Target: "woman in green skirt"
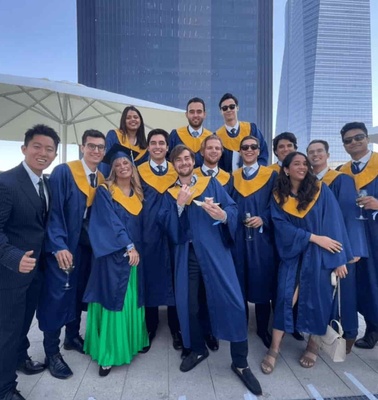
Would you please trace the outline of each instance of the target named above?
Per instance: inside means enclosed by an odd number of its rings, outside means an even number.
[[[99,376],[107,376],[112,367],[130,363],[133,358],[143,347],[148,346],[149,342],[145,324],[145,314],[143,305],[142,278],[142,266],[138,251],[141,241],[141,215],[143,196],[138,173],[126,148],[115,144],[103,160],[111,165],[111,172],[104,184],[98,187],[93,205],[90,211],[89,235],[95,258],[83,300],[88,303],[87,324],[84,347],[85,352],[99,363]]]

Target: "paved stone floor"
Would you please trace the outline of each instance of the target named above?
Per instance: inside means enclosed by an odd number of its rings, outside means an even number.
[[[62,349],[62,354],[74,373],[73,377],[64,381],[53,378],[48,371],[38,375],[30,376],[20,375],[18,388],[27,400],[162,400],[252,400],[257,398],[250,394],[230,369],[229,343],[221,341],[220,349],[190,372],[185,373],[179,372],[180,353],[173,349],[169,332],[166,322],[166,311],[163,307],[160,313],[161,320],[157,335],[148,353],[139,355],[132,361],[131,365],[113,368],[110,374],[104,378],[98,377],[98,366],[89,356]],[[259,399],[279,400],[320,399],[378,399],[378,347],[372,350],[362,350],[355,348],[344,363],[333,363],[326,354],[321,353],[315,366],[311,369],[304,369],[299,365],[298,360],[305,346],[305,342],[297,342],[290,335],[286,335],[276,367],[272,375],[267,376],[262,373],[259,366],[266,351],[261,341],[255,334],[255,327],[251,324],[249,336],[249,362],[252,370],[260,381],[264,393]],[[42,342],[42,335],[35,320],[29,335],[31,343],[30,355],[36,360],[42,361],[44,357]],[[254,322],[253,309],[249,321]]]

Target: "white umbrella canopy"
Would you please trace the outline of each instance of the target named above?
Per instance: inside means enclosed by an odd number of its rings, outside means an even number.
[[[184,110],[174,108],[154,103],[69,82],[24,77],[0,74],[0,139],[5,140],[23,141],[26,130],[36,124],[42,123],[50,126],[58,132],[61,138],[63,151],[62,158],[64,162],[66,160],[66,144],[80,144],[83,132],[87,129],[96,129],[106,134],[110,129],[118,128],[122,111],[127,105],[133,105],[139,109],[144,119],[146,133],[155,128],[161,128],[169,131],[174,128],[187,124]]]

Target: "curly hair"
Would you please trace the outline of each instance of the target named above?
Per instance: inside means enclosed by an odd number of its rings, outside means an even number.
[[[127,157],[123,157],[122,160],[127,160],[132,166],[131,184],[131,188],[136,195],[139,199],[140,201],[144,201],[144,196],[142,188],[138,171],[136,167],[131,162]],[[113,192],[112,187],[117,184],[117,179],[114,167],[114,160],[112,164],[112,167],[109,175],[105,182],[111,195],[113,195]]]
[[[284,169],[289,167],[295,156],[299,155],[304,157],[308,167],[308,171],[305,177],[299,186],[298,192],[296,196],[298,202],[296,210],[301,211],[306,209],[311,201],[315,198],[316,193],[320,190],[317,184],[317,177],[313,174],[310,163],[306,155],[300,152],[292,152],[287,155],[283,161],[281,169],[275,183],[273,193],[280,199],[278,204],[282,207],[292,193],[292,183],[290,177],[286,174]]]

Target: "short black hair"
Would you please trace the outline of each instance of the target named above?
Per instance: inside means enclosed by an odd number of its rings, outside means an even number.
[[[346,124],[345,124],[340,131],[340,133],[342,137],[343,138],[347,131],[354,129],[361,129],[368,137],[368,131],[365,124],[362,122],[351,122]]]
[[[244,142],[248,140],[252,140],[256,141],[257,144],[260,148],[260,142],[258,138],[254,136],[250,135],[245,137],[241,140],[239,148],[239,150],[241,150],[241,146],[245,143]]]
[[[297,144],[297,139],[295,135],[291,132],[282,132],[273,139],[273,152],[276,153],[276,149],[277,151],[279,141],[283,140],[287,140],[294,144],[294,147],[296,151],[298,147]]]
[[[312,140],[308,145],[306,151],[308,154],[308,150],[310,146],[310,145],[314,144],[319,143],[323,145],[326,151],[326,153],[329,153],[329,145],[327,141],[319,139],[314,139],[316,140]]]
[[[94,129],[88,129],[90,130],[86,130],[82,136],[82,145],[84,146],[86,143],[88,137],[98,138],[102,138],[105,142],[105,135],[99,131]]]
[[[35,125],[26,131],[24,139],[24,146],[27,147],[29,143],[33,138],[36,135],[41,135],[49,137],[53,140],[57,151],[57,149],[60,142],[60,139],[56,131],[52,128],[46,125],[42,124],[39,124]]]
[[[219,108],[221,108],[221,104],[226,100],[231,99],[235,101],[236,106],[238,106],[238,100],[233,94],[229,93],[225,93],[222,97],[219,102]]]
[[[167,146],[168,144],[168,140],[169,136],[168,132],[163,129],[157,128],[158,129],[154,129],[149,132],[147,138],[147,143],[149,146],[150,142],[150,141],[153,136],[160,135],[164,136]]]
[[[203,105],[203,109],[205,112],[205,104],[204,100],[198,97],[195,97],[191,98],[188,102],[186,107],[186,111],[188,111],[188,106],[192,103],[197,103],[197,102],[202,104]]]
[[[182,144],[177,144],[172,150],[170,154],[170,161],[173,165],[175,160],[182,152],[184,152],[185,150],[189,151],[191,157],[194,162],[195,160],[195,155],[193,151],[188,147]]]

